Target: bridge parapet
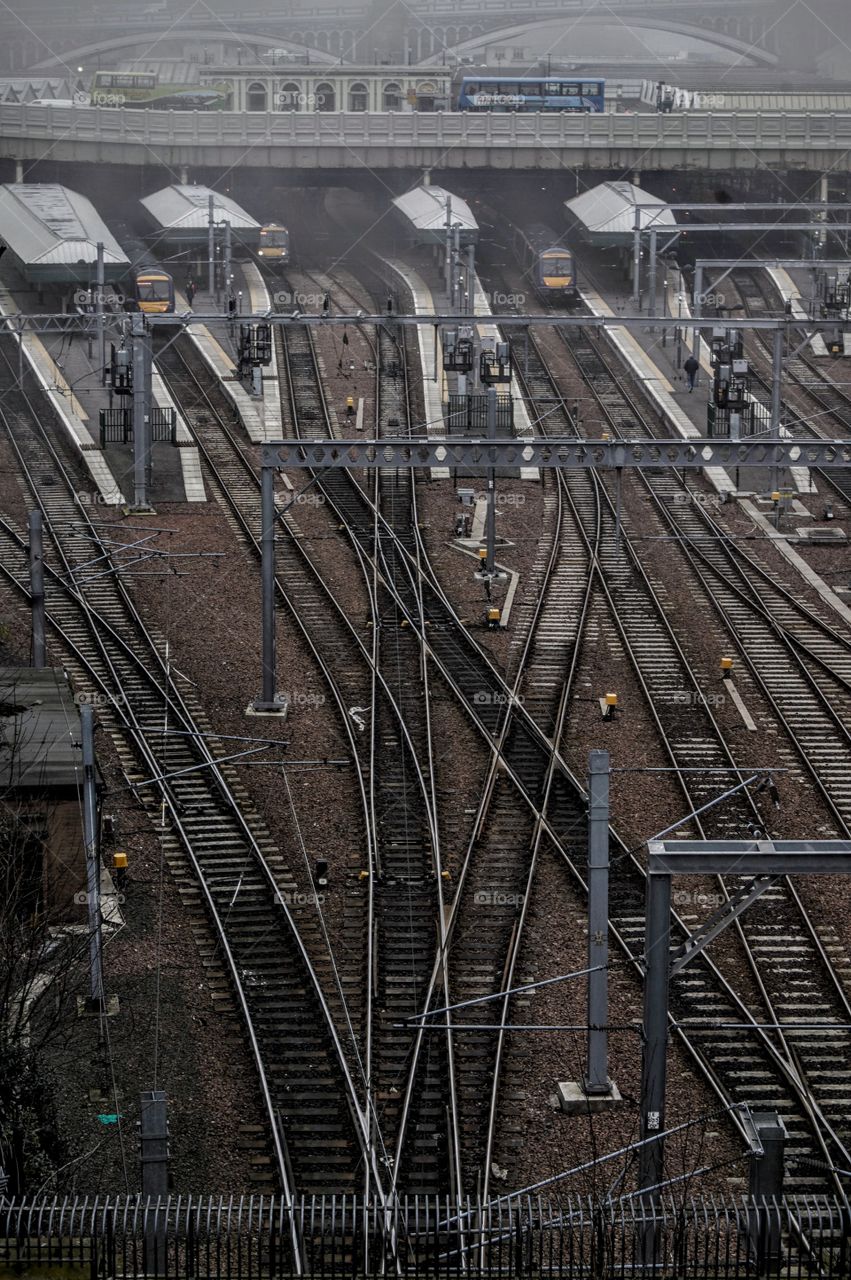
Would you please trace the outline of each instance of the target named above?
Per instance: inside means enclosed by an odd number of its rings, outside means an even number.
[[[851,115],[839,113],[695,112],[667,115],[650,114],[554,115],[435,113],[232,113],[164,112],[124,109],[27,107],[0,104],[0,156],[32,161],[46,154],[59,161],[147,164],[270,167],[381,169],[389,167],[557,169],[576,166],[601,169],[735,169],[762,166],[825,172],[851,149]]]

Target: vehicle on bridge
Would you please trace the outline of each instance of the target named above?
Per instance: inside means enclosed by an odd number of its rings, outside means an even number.
[[[545,225],[535,223],[526,228],[514,227],[513,242],[514,251],[523,269],[526,279],[532,282],[536,292],[543,301],[557,301],[572,304],[578,302],[576,263],[574,255],[570,247],[561,242],[559,236]]]
[[[157,72],[121,71],[95,71],[90,90],[91,105],[101,107],[126,107],[166,110],[224,110],[230,106],[230,90],[227,84],[182,84],[161,81]]]
[[[286,227],[276,223],[270,223],[260,227],[260,238],[258,254],[265,264],[280,266],[288,264],[290,258],[289,233]]]
[[[458,96],[458,110],[466,111],[590,112],[596,113],[605,111],[605,80],[573,77],[485,76],[471,75],[462,78]]]

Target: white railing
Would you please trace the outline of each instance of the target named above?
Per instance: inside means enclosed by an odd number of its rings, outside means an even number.
[[[851,147],[851,113],[710,112],[579,115],[444,113],[209,113],[87,108],[25,107],[17,104],[0,104],[0,136],[8,142],[20,138],[55,146],[54,155],[63,155],[62,142],[137,145],[164,152],[173,147],[351,148],[378,147],[387,149],[472,147],[525,149],[572,147],[670,150],[695,147],[734,148],[740,144],[756,151],[764,144],[773,150],[817,144],[821,151],[843,151]]]

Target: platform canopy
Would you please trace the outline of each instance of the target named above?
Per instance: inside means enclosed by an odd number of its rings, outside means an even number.
[[[461,245],[474,244],[478,241],[478,223],[467,202],[457,195],[439,186],[421,185],[396,198],[392,202],[397,211],[413,231],[414,241],[419,245],[445,242],[447,223],[458,226]]]
[[[603,183],[564,203],[568,221],[579,237],[595,247],[632,247],[635,228],[636,205],[653,206],[639,209],[640,227],[657,227],[662,232],[677,229],[676,219],[664,200],[649,194],[634,184],[616,181]]]

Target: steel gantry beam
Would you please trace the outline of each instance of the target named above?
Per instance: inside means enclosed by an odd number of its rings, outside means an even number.
[[[736,442],[700,437],[688,439],[591,440],[572,437],[471,439],[437,436],[413,440],[409,438],[267,442],[261,448],[261,466],[271,468],[430,468],[535,467],[551,469],[607,469],[672,467],[679,469],[700,469],[713,466],[755,468],[802,466],[829,469],[851,468],[851,439],[834,440],[750,438]]]
[[[675,965],[678,972],[697,955],[778,877],[792,874],[851,875],[851,840],[655,841],[648,842],[646,899],[644,1009],[643,1025],[644,1037],[641,1095],[641,1139],[664,1135],[665,1121],[669,1027],[669,984]],[[757,878],[741,896],[734,897],[673,958],[671,952],[671,877],[678,875],[715,874]],[[639,1189],[658,1187],[663,1175],[664,1141],[661,1137],[642,1146],[639,1159]]]

